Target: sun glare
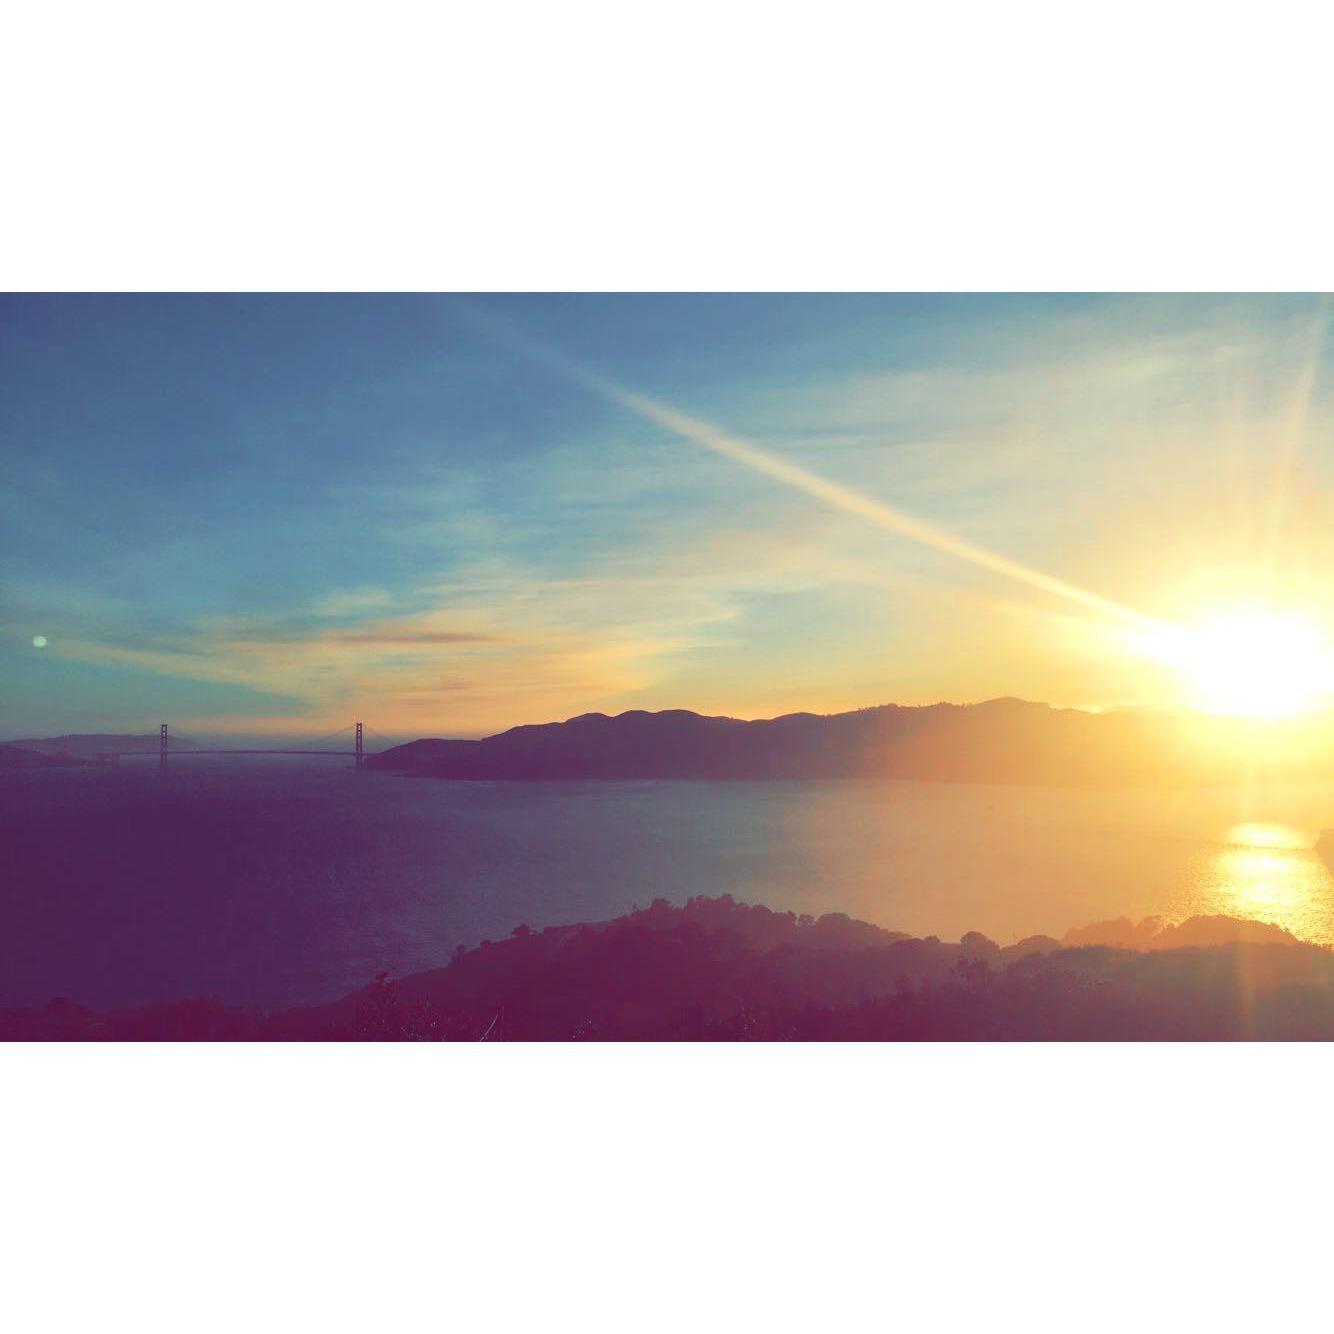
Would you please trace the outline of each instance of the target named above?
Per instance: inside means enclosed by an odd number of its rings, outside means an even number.
[[[1281,719],[1321,705],[1334,687],[1334,661],[1317,626],[1311,620],[1262,608],[1247,608],[1225,613],[1189,628],[1176,628],[1156,635],[1150,647],[1154,655],[1174,665],[1186,680],[1191,705],[1210,713]]]

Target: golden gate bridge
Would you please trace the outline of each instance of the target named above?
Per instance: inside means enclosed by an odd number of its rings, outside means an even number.
[[[371,731],[378,740],[389,746],[396,744],[358,721],[326,735],[275,747],[240,747],[203,744],[181,733],[171,734],[168,722],[161,723],[159,729],[159,768],[166,769],[170,755],[179,758],[203,755],[295,755],[344,756],[353,757],[355,769],[362,769],[366,757],[380,752],[367,752],[364,748],[364,731]],[[351,750],[334,749],[329,745],[349,733],[354,733],[347,739],[354,744]],[[188,742],[188,748],[172,748],[172,740]]]

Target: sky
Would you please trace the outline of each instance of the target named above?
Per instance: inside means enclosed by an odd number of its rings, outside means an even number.
[[[1189,685],[1173,664],[1143,649],[1147,630],[1254,603],[1289,610],[1326,635],[1334,621],[1334,446],[1329,302],[1318,297],[707,295],[8,296],[0,309],[0,736],[149,729],[166,719],[182,731],[293,736],[363,720],[387,736],[473,735],[590,712],[681,707],[746,717],[1012,695],[1085,708],[1191,704]]]

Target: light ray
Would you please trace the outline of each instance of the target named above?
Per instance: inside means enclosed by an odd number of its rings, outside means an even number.
[[[629,389],[600,374],[590,371],[492,313],[458,300],[454,306],[470,320],[514,348],[624,408],[686,440],[822,502],[919,543],[1141,629],[1162,630],[1168,628],[1157,619],[983,547],[883,502],[869,497],[647,395]]]

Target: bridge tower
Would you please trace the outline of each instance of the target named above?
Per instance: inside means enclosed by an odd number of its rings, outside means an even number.
[[[168,724],[164,721],[160,724],[159,741],[159,764],[161,770],[165,770],[168,762],[168,749],[169,745]]]
[[[359,770],[363,767],[363,722],[357,721],[355,727],[355,768]]]

